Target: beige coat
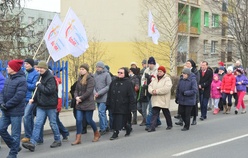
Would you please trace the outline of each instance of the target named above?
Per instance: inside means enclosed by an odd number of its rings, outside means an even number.
[[[156,90],[157,95],[152,95],[151,99],[152,107],[169,108],[170,106],[170,102],[171,92],[172,82],[169,75],[165,74],[158,82],[157,75],[155,79],[149,85],[148,90],[151,95],[152,93],[153,92],[151,91]]]

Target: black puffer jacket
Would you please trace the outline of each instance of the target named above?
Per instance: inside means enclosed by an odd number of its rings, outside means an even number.
[[[132,111],[136,110],[136,103],[134,95],[135,93],[132,82],[127,77],[125,78],[121,78],[123,79],[118,78],[111,83],[110,86],[108,93],[107,102],[106,101],[107,108],[111,110],[113,114],[128,114]]]
[[[35,95],[34,102],[37,103],[37,106],[43,109],[56,109],[58,102],[58,95],[56,82],[54,77],[49,70],[45,70],[47,71],[43,74],[41,74],[42,79],[41,79],[40,83],[37,88],[37,91]]]

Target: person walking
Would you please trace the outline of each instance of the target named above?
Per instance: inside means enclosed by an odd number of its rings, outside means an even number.
[[[201,111],[201,115],[200,120],[204,120],[207,119],[207,109],[208,103],[210,96],[210,89],[212,81],[213,76],[213,72],[211,68],[208,67],[208,62],[204,61],[201,64],[201,69],[199,71],[199,75],[200,77],[198,86],[199,90],[199,98]]]
[[[7,72],[9,76],[6,80],[2,91],[0,94],[0,108],[2,112],[2,116],[0,118],[0,135],[4,141],[10,149],[9,153],[7,157],[8,158],[16,158],[18,154],[18,153],[21,149],[20,144],[21,130],[21,126],[22,118],[24,114],[25,103],[25,99],[27,91],[27,84],[25,76],[25,74],[22,69],[21,71],[21,67],[23,64],[23,60],[12,60],[8,62]],[[11,125],[11,134],[9,133],[7,129],[8,129],[9,125]]]
[[[106,105],[107,93],[109,89],[109,86],[112,80],[110,75],[105,68],[104,62],[100,61],[96,63],[96,72],[93,77],[94,77],[95,84],[94,93],[95,100],[97,104],[98,110],[99,118],[100,134],[102,135],[107,134],[105,133],[109,131],[107,116],[106,113]]]
[[[176,97],[175,101],[178,105],[179,103],[179,113],[181,116],[184,123],[184,127],[180,130],[185,131],[189,130],[190,126],[190,117],[192,109],[195,105],[196,101],[196,95],[198,92],[196,77],[191,71],[189,68],[184,68],[182,72],[182,76],[180,78],[177,88],[176,93]]]
[[[134,95],[135,93],[132,82],[130,81],[128,73],[128,69],[127,69],[123,67],[118,70],[118,75],[116,79],[111,82],[110,87],[108,92],[107,103],[106,101],[107,108],[111,110],[113,118],[113,134],[110,139],[110,140],[114,140],[118,138],[119,131],[125,126],[126,132],[125,136],[129,136],[131,132],[131,126],[128,120],[130,117],[131,112],[136,109],[136,103]]]
[[[21,142],[29,142],[32,135],[32,133],[34,125],[34,110],[36,105],[32,104],[28,104],[29,101],[32,97],[34,89],[35,91],[36,86],[36,82],[37,82],[39,77],[39,73],[34,69],[34,60],[30,58],[28,58],[24,60],[24,64],[26,72],[27,87],[28,89],[26,96],[26,105],[23,119],[24,129],[24,138],[22,138]],[[39,140],[42,141],[44,140]]]
[[[98,141],[100,137],[100,133],[97,129],[96,124],[93,120],[93,113],[95,109],[94,92],[95,83],[92,74],[89,73],[89,65],[87,64],[82,64],[80,67],[79,73],[80,75],[77,82],[76,87],[74,94],[74,96],[76,100],[76,140],[70,145],[76,145],[81,144],[81,135],[83,126],[82,124],[84,116],[85,115],[86,120],[88,124],[92,127],[94,133],[94,137],[92,141],[92,142],[96,142]]]
[[[213,80],[211,84],[211,91],[210,95],[212,100],[213,100],[214,104],[214,108],[213,113],[214,115],[218,114],[220,109],[219,108],[219,103],[221,96],[221,91],[220,93],[221,87],[221,80],[220,82],[218,74],[214,74],[213,76]]]
[[[4,85],[5,81],[5,77],[3,76],[1,72],[0,73],[0,94],[2,92]],[[0,149],[1,147],[1,136],[0,138]],[[0,117],[2,114],[0,109],[0,111]]]
[[[230,112],[232,104],[232,96],[234,92],[236,83],[236,79],[233,73],[233,67],[231,66],[230,65],[227,69],[227,74],[223,77],[221,86],[221,90],[223,102],[224,111],[223,114],[230,114]],[[226,100],[228,97],[228,103]]]
[[[49,118],[50,128],[51,126],[54,136],[54,141],[50,146],[51,148],[55,148],[61,146],[61,142],[59,130],[58,126],[56,122],[56,110],[58,102],[58,92],[56,82],[54,77],[48,68],[48,64],[44,61],[40,61],[37,66],[39,73],[40,71],[41,80],[36,83],[37,91],[36,91],[34,99],[29,99],[29,104],[31,104],[36,103],[37,105],[36,120],[34,126],[33,132],[31,137],[30,142],[28,142],[22,143],[22,146],[27,149],[33,152],[34,151],[40,136],[40,133],[43,127],[45,121],[47,117]]]
[[[236,77],[236,87],[238,98],[238,102],[235,110],[235,114],[238,114],[238,112],[240,108],[240,106],[242,107],[242,111],[241,114],[245,114],[246,112],[246,107],[244,101],[244,97],[246,93],[246,88],[248,87],[246,87],[248,83],[248,79],[247,78],[244,74],[244,70],[241,68],[237,68],[236,71],[237,76]]]
[[[170,111],[169,112],[170,102],[171,92],[172,82],[169,76],[169,75],[166,74],[166,70],[164,66],[159,66],[158,71],[158,73],[154,80],[149,84],[148,90],[151,95],[152,115],[151,125],[149,129],[148,128],[148,132],[154,132],[157,125],[157,119],[161,109],[166,119],[167,126],[166,130],[170,130],[172,127],[172,123]]]

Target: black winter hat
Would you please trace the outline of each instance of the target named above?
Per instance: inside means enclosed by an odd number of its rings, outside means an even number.
[[[154,57],[150,57],[148,60],[148,64],[152,64],[156,65],[156,61],[155,61]]]
[[[24,63],[25,62],[29,63],[33,68],[34,64],[34,60],[32,58],[29,58],[25,59]]]

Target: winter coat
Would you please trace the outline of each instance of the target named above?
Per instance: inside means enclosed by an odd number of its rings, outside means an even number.
[[[217,80],[213,80],[211,84],[211,98],[217,99],[221,98],[221,91],[220,93],[221,87],[221,81],[220,80],[216,81]]]
[[[95,82],[93,77],[92,74],[88,74],[86,81],[87,81],[87,84],[85,85],[82,84],[81,81],[83,77],[84,76],[81,76],[79,77],[76,85],[76,89],[74,93],[74,97],[81,97],[79,98],[83,101],[76,105],[76,109],[78,110],[87,111],[91,110],[95,110],[94,92]]]
[[[46,70],[44,74],[40,74],[41,78],[42,77],[40,82],[41,82],[37,87],[37,91],[34,98],[34,103],[37,103],[37,107],[44,109],[55,109],[57,108],[58,100],[58,91],[56,81],[54,75],[49,71],[51,70]]]
[[[94,93],[98,93],[98,96],[95,101],[98,103],[105,103],[107,98],[107,94],[109,89],[110,84],[112,80],[110,74],[106,71],[104,70],[99,72],[97,71],[94,75],[95,86]]]
[[[129,77],[133,85],[135,92],[138,92],[140,83],[139,80],[138,76],[136,75],[131,76]],[[136,94],[135,95],[136,97]]]
[[[222,81],[221,90],[223,93],[230,93],[230,91],[233,91],[234,93],[236,83],[236,79],[234,75],[231,73],[232,74],[227,74],[223,77]]]
[[[202,89],[199,89],[199,95],[203,94],[203,97],[206,98],[210,98],[210,89],[212,81],[213,76],[213,72],[212,69],[208,68],[206,71],[204,76],[202,76],[202,70],[199,70],[199,77],[200,75],[199,86],[200,84],[202,88],[204,88],[204,90]]]
[[[148,85],[155,77],[156,75],[157,77],[157,73],[158,65],[155,65],[153,69],[151,70],[149,67],[145,69],[145,70],[141,78],[141,85],[143,86],[144,85]],[[150,77],[147,77],[148,76]]]
[[[0,73],[0,93],[3,89],[5,81],[5,77],[1,74],[3,73]]]
[[[237,91],[245,91],[246,93],[246,85],[248,84],[248,80],[246,76],[242,74],[243,75],[237,75],[236,78],[236,87]],[[242,82],[242,84],[238,84],[238,82]]]
[[[2,110],[2,111],[6,116],[17,117],[22,116],[24,115],[25,103],[25,98],[27,90],[27,84],[25,76],[25,73],[21,70],[19,70],[16,74],[8,76],[10,77],[6,79],[3,90],[2,91],[0,94],[0,104],[5,104],[5,107],[8,109],[6,110]]]
[[[28,100],[32,98],[33,92],[35,90],[36,86],[36,82],[37,82],[39,77],[39,73],[33,68],[29,70],[26,70],[26,73],[27,87],[26,102],[30,101]]]
[[[136,109],[136,103],[134,95],[135,94],[134,90],[133,85],[129,78],[125,77],[127,78],[118,78],[111,82],[113,83],[110,84],[110,88],[109,90],[106,104],[108,109],[110,109],[113,114],[130,114],[131,111],[135,111]]]
[[[176,103],[180,105],[187,106],[195,106],[196,104],[196,96],[198,89],[197,84],[196,77],[192,72],[188,77],[187,79],[183,79],[183,77],[181,76],[177,87],[176,94]]]
[[[151,100],[152,107],[169,108],[170,106],[170,102],[171,92],[172,82],[170,78],[166,73],[159,81],[156,75],[156,77],[149,85],[148,90],[151,95],[152,93],[153,92],[151,91],[156,90],[157,95],[152,95]]]

